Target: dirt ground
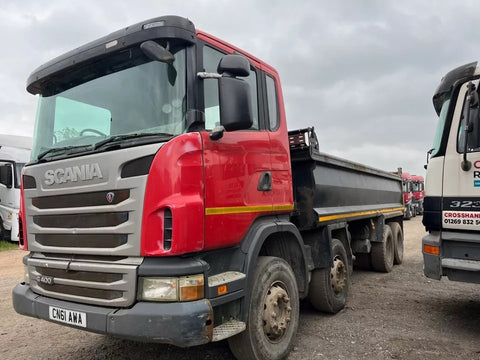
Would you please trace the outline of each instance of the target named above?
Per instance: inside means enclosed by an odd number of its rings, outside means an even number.
[[[302,303],[299,328],[294,349],[288,359],[480,359],[480,302],[478,285],[450,282],[445,279],[436,281],[425,278],[422,270],[421,237],[425,234],[420,217],[405,222],[405,262],[388,274],[360,271],[354,271],[350,295],[346,308],[336,315],[327,315],[316,312],[308,303]],[[136,343],[93,334],[16,314],[11,306],[11,289],[23,278],[22,251],[14,250],[0,253],[0,359],[176,359],[233,359],[226,341],[188,349],[183,349],[165,345]]]

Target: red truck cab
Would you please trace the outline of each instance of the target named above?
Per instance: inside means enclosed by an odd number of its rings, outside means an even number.
[[[413,203],[413,199],[412,186],[411,175],[408,173],[404,172],[402,173],[403,187],[403,197],[405,209],[405,216],[404,214],[405,219],[409,219],[412,217],[416,216],[416,213],[415,208]]]
[[[424,180],[423,176],[416,175],[412,175],[411,177],[412,189],[412,200],[415,208],[416,214],[421,215],[423,214],[423,203],[425,195],[425,191]]]

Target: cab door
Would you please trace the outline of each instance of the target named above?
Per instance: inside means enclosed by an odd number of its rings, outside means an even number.
[[[470,82],[474,87],[468,100],[468,83],[462,85],[456,102],[444,161],[443,182],[443,201],[442,222],[444,228],[464,230],[480,230],[480,130],[478,94],[479,80]],[[467,161],[463,166],[465,151]]]
[[[259,78],[256,68],[252,66],[250,76],[242,78],[250,84],[252,105],[254,116],[253,126],[249,129],[229,132],[225,131],[220,139],[214,141],[209,137],[210,131],[202,132],[204,161],[205,195],[205,250],[235,245],[240,242],[255,219],[260,216],[272,214],[272,185],[270,145],[269,135],[262,125],[260,118],[258,90]],[[203,79],[205,123],[206,130],[210,130],[219,125],[220,118],[219,114],[218,83],[216,79]],[[219,61],[225,54],[233,52],[205,44],[203,48],[203,71],[216,74]]]

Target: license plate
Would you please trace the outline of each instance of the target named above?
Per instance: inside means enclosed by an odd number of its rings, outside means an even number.
[[[87,325],[86,313],[82,312],[74,311],[57,307],[49,306],[49,317],[51,320],[68,324],[85,328]]]

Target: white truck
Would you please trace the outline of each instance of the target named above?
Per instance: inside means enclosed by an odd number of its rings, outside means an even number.
[[[433,103],[439,118],[433,149],[429,150],[430,156],[426,175],[423,223],[429,233],[422,240],[424,263],[424,272],[427,277],[439,280],[446,275],[450,280],[475,283],[480,283],[480,129],[479,88],[480,70],[476,61],[459,67],[447,73],[442,79],[433,97]]]
[[[7,144],[10,146],[1,145],[6,142],[0,142],[0,237],[2,239],[18,242],[19,236],[19,225],[18,216],[20,205],[20,189],[21,171],[23,167],[28,161],[30,157],[30,149],[16,146],[25,146],[21,143],[13,144]]]

